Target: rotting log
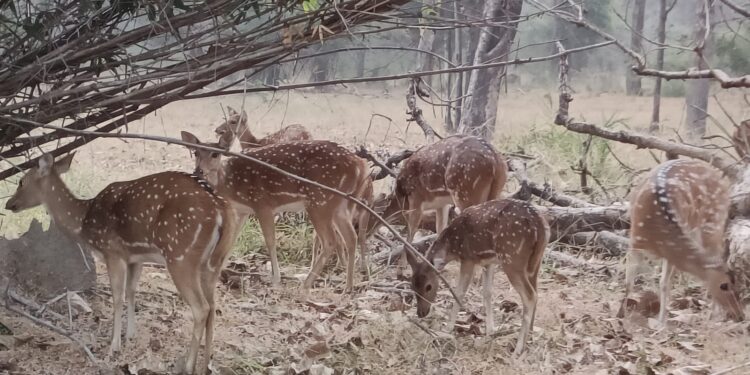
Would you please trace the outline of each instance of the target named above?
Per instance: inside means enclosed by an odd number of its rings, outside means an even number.
[[[592,247],[596,250],[602,250],[611,256],[617,257],[625,255],[629,247],[629,239],[625,237],[609,231],[592,231],[588,232],[580,232],[562,236],[558,241],[569,245],[579,246]]]

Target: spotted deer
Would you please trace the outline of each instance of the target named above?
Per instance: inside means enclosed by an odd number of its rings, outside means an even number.
[[[723,178],[722,173],[703,161],[675,159],[663,163],[654,168],[646,180],[632,193],[630,214],[631,224],[630,248],[627,256],[625,301],[633,291],[638,268],[647,253],[663,259],[659,291],[660,299],[659,322],[666,324],[671,279],[675,269],[691,274],[703,281],[713,299],[737,320],[744,320],[743,310],[736,293],[734,281],[726,263],[726,252],[724,244],[724,236],[730,203],[728,182]],[[625,317],[625,302],[618,312],[618,317]]]
[[[312,265],[310,273],[302,286],[306,290],[311,287],[337,246],[342,245],[348,255],[347,264],[347,290],[353,289],[353,272],[356,245],[359,241],[363,262],[365,257],[365,232],[367,225],[368,215],[349,200],[318,187],[286,176],[269,168],[239,157],[229,157],[223,164],[219,153],[193,148],[196,159],[196,173],[204,175],[220,194],[228,200],[242,216],[254,215],[259,221],[271,259],[272,269],[272,284],[278,285],[281,279],[276,252],[274,214],[282,212],[306,211],[322,244],[322,252]],[[366,162],[338,144],[328,141],[296,141],[247,150],[243,154],[268,163],[285,171],[351,195],[368,204],[372,203],[373,188]],[[203,143],[194,134],[182,132],[183,141],[228,149],[226,139],[220,138],[219,144]],[[353,223],[356,218],[359,223],[359,234],[355,231]]]
[[[231,145],[237,137],[239,140],[242,151],[273,144],[294,141],[311,140],[313,136],[301,125],[289,125],[274,133],[270,134],[263,138],[257,138],[251,132],[247,124],[247,114],[243,109],[241,114],[231,107],[227,107],[228,116],[227,120],[215,129],[216,134],[223,139],[223,143]]]
[[[200,343],[205,334],[206,366],[200,371],[206,371],[211,357],[215,311],[214,293],[219,274],[238,232],[231,207],[211,189],[208,183],[196,176],[178,172],[163,172],[128,181],[111,183],[92,199],[78,199],[70,191],[59,176],[70,168],[73,153],[55,162],[50,154],[45,154],[39,160],[38,166],[31,169],[21,178],[16,192],[7,202],[6,209],[15,212],[43,205],[64,233],[82,245],[94,250],[105,262],[110,281],[113,299],[113,326],[110,353],[118,352],[121,348],[123,294],[127,297],[127,324],[125,338],[129,339],[135,336],[135,293],[143,262],[164,263],[180,294],[190,308],[194,319],[192,337],[184,364],[186,373],[192,374],[195,368]]]
[[[454,204],[459,211],[474,205],[498,198],[507,180],[507,165],[505,159],[486,140],[473,136],[455,135],[418,149],[404,163],[398,174],[394,191],[388,198],[388,202],[382,216],[388,218],[400,213],[404,215],[408,230],[407,241],[412,241],[422,219],[425,210],[436,210],[436,230],[439,234],[448,224],[450,204]],[[402,275],[405,261],[402,256],[397,270],[398,276]],[[377,224],[373,219],[368,232],[372,232]]]
[[[511,284],[521,297],[523,306],[523,317],[521,330],[514,354],[521,354],[528,336],[533,326],[537,300],[537,279],[543,255],[550,236],[550,228],[545,218],[529,203],[512,199],[498,199],[472,206],[462,211],[438,237],[424,256],[438,272],[442,272],[447,264],[455,260],[460,261],[460,271],[456,293],[460,299],[464,297],[472,280],[475,267],[480,266],[484,268],[482,293],[486,316],[486,334],[491,334],[494,330],[492,298],[493,277],[496,265],[500,265],[505,272]],[[407,251],[407,257],[412,269],[411,285],[417,297],[417,316],[423,317],[429,313],[438,291],[439,281],[437,274],[430,265],[419,261],[417,257]],[[460,305],[454,302],[448,322],[449,330],[452,331]]]

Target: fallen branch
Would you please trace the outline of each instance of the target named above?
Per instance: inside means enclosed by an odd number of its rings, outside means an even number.
[[[532,194],[542,199],[550,202],[558,206],[569,207],[599,207],[596,205],[575,197],[567,195],[554,191],[550,185],[546,183],[541,187],[534,182],[529,180],[527,176],[525,163],[521,160],[517,158],[509,158],[508,164],[509,170],[513,172],[515,177],[522,186],[512,197],[517,199],[528,200],[528,194]]]
[[[54,325],[42,319],[33,316],[20,309],[14,307],[6,300],[5,306],[8,310],[24,317],[39,325],[47,328],[61,335],[66,337],[78,345],[86,355],[89,360],[93,363],[97,363],[98,359],[93,354],[87,346],[70,332]]]
[[[545,253],[545,258],[559,265],[571,267],[575,268],[575,269],[592,273],[598,273],[609,269],[610,265],[602,263],[593,263],[574,256],[563,252],[549,249]]]
[[[562,236],[559,240],[560,243],[564,243],[569,245],[586,247],[588,248],[593,247],[603,249],[611,256],[619,257],[625,254],[629,247],[629,239],[609,231],[601,231],[599,232],[580,232]]]
[[[630,229],[628,210],[629,205],[614,205],[616,206],[599,207],[569,208],[561,207],[538,207],[548,218],[551,231],[551,241],[554,241],[562,237],[576,233],[583,232],[594,232]]]
[[[678,79],[713,79],[719,82],[722,88],[750,88],[750,75],[746,75],[738,77],[731,77],[723,71],[718,69],[712,69],[698,70],[693,68],[682,71],[664,71],[634,66],[632,69],[634,73],[643,76],[659,77],[667,80]]]

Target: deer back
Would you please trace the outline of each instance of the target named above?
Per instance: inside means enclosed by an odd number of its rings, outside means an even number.
[[[311,135],[304,126],[296,124],[294,125],[290,125],[259,140],[258,142],[260,146],[263,146],[271,144],[298,141],[311,140],[312,136]]]
[[[450,195],[452,191],[465,196],[485,187],[477,184],[480,178],[488,176],[492,177],[497,187],[497,191],[501,190],[507,177],[507,166],[503,159],[485,139],[472,136],[458,135],[449,137],[421,148],[405,161],[397,179],[397,194],[409,196],[415,194],[427,196],[438,195]]]
[[[704,267],[709,263],[722,261],[725,251],[723,240],[730,202],[729,197],[729,184],[720,171],[702,161],[677,159],[668,161],[656,167],[631,198],[631,241],[634,248],[646,249],[669,260],[682,269]]]
[[[246,155],[271,164],[285,171],[346,193],[355,195],[364,193],[367,189],[364,185],[369,178],[369,172],[365,161],[334,142],[326,141],[299,141],[272,145],[246,151]],[[218,185],[229,199],[248,206],[259,204],[279,205],[301,201],[308,205],[317,206],[328,204],[334,196],[333,193],[282,174],[269,168],[245,159],[234,157],[228,159],[224,167],[223,182]]]
[[[133,180],[110,184],[95,197],[83,221],[82,235],[89,243],[99,248],[107,246],[107,240],[120,239],[126,247],[142,248],[143,252],[149,252],[149,248],[153,246],[168,252],[181,252],[195,245],[205,247],[209,245],[211,231],[220,230],[222,222],[226,220],[226,202],[214,192],[208,184],[197,176],[179,172],[163,172]],[[175,258],[182,254],[174,253]],[[164,254],[168,260],[170,254]]]
[[[457,216],[438,238],[425,256],[437,267],[442,267],[453,260],[468,261],[477,264],[498,263],[505,266],[526,268],[532,258],[539,256],[534,249],[545,246],[549,238],[550,229],[547,222],[539,211],[529,203],[513,199],[498,199],[470,207]]]

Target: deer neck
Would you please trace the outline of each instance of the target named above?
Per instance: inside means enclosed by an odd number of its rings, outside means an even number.
[[[241,149],[256,147],[259,143],[259,139],[254,136],[251,132],[246,123],[245,125],[241,125],[238,129],[238,138],[240,143]]]
[[[84,200],[76,198],[70,191],[62,180],[59,175],[52,173],[42,185],[43,203],[48,212],[52,217],[56,225],[65,232],[76,237],[80,234],[83,221],[89,208],[91,200]]]

